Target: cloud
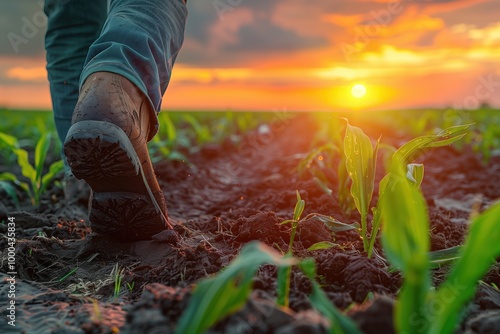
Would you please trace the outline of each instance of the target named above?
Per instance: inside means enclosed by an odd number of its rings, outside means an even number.
[[[43,4],[43,1],[0,1],[0,30],[3,34],[0,34],[0,54],[8,56],[20,55],[37,56],[44,53],[44,36],[46,28],[46,17],[40,4]]]
[[[324,28],[322,33],[314,33],[314,27],[307,26],[307,22],[311,22],[310,18],[296,22],[291,17],[283,19],[280,6],[294,1],[281,0],[268,2],[242,1],[240,5],[231,6],[223,12],[217,12],[213,5],[202,4],[195,2],[189,7],[188,26],[186,33],[185,43],[177,61],[189,65],[203,65],[213,67],[237,67],[243,64],[255,63],[256,58],[263,59],[271,55],[280,54],[285,58],[290,53],[328,45],[328,40],[325,36]],[[202,20],[203,25],[197,19],[203,15],[209,17]],[[232,3],[220,0],[226,5]],[[308,6],[316,8],[318,6]]]
[[[22,81],[29,81],[34,82],[41,81],[45,82],[47,79],[47,72],[45,67],[28,67],[16,66],[18,67],[13,67],[8,70],[5,77],[12,79]]]

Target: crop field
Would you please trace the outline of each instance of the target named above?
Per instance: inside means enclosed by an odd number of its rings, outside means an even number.
[[[414,333],[432,334],[461,333],[500,333],[500,111],[487,108],[475,110],[408,110],[340,113],[236,112],[161,112],[159,117],[160,131],[148,146],[178,240],[164,239],[124,243],[93,234],[87,216],[88,201],[65,198],[61,147],[50,112],[0,110],[0,215],[1,285],[0,300],[5,301],[15,292],[15,319],[9,319],[11,304],[2,304],[2,315],[28,333]],[[2,320],[0,333],[7,333],[10,327]]]

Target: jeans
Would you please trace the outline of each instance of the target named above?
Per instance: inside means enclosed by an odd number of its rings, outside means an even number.
[[[48,18],[48,26],[45,39],[45,46],[47,53],[47,68],[54,113],[54,118],[59,138],[64,142],[71,123],[72,114],[78,99],[79,90],[87,77],[95,72],[112,72],[122,75],[132,82],[146,95],[154,111],[159,112],[163,95],[167,88],[175,60],[183,42],[187,10],[183,0],[111,0],[109,14],[107,0],[45,0],[44,10]]]

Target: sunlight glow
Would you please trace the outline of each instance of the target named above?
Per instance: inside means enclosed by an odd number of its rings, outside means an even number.
[[[352,96],[356,98],[361,98],[365,96],[366,94],[366,87],[361,84],[356,84],[352,87],[351,92]]]

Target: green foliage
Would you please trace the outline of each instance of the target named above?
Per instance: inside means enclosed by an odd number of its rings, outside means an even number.
[[[364,250],[368,251],[369,241],[367,237],[367,218],[373,193],[378,147],[380,138],[373,149],[371,141],[363,132],[360,128],[347,124],[344,142],[344,151],[346,168],[352,181],[350,192],[354,200],[357,209],[361,216],[361,235],[363,239]]]
[[[463,125],[459,125],[447,128],[434,135],[420,136],[406,143],[395,152],[392,160],[405,165],[413,161],[430,148],[435,148],[449,145],[464,137],[467,133],[466,130],[473,124],[467,124]]]
[[[154,163],[158,162],[165,159],[188,162],[188,154],[197,152],[205,145],[211,143],[221,143],[228,139],[235,143],[240,139],[239,134],[244,133],[256,127],[261,123],[268,122],[273,120],[271,113],[263,113],[235,112],[228,111],[224,112],[163,112],[158,115],[159,127],[159,132],[151,141],[148,146]]]
[[[373,192],[375,167],[378,144],[372,149],[371,142],[361,129],[347,125],[345,139],[345,144],[346,167],[352,180],[351,193],[361,217],[362,228],[361,232],[364,248],[369,258],[371,256],[380,225],[380,220],[383,209],[378,205],[373,209],[372,230],[369,238],[367,232],[367,216]],[[454,126],[441,131],[437,134],[418,137],[406,143],[392,154],[391,166],[402,165],[406,166],[406,178],[411,181],[418,188],[423,180],[424,168],[422,164],[411,163],[428,149],[449,145],[464,137],[470,124],[466,125]],[[379,202],[383,196],[389,180],[389,173],[379,183]]]
[[[159,114],[158,118],[159,126],[159,132],[151,141],[148,146],[152,160],[155,163],[163,159],[183,161],[187,161],[185,154],[181,153],[181,149],[189,146],[189,140],[185,138],[183,133],[178,131],[169,113],[165,112]]]
[[[399,332],[413,332],[411,322],[415,315],[419,315],[425,302],[425,298],[430,285],[429,278],[429,239],[428,235],[429,223],[424,199],[416,187],[412,186],[407,180],[400,164],[395,164],[386,188],[385,196],[381,199],[380,206],[383,222],[383,244],[386,255],[393,265],[400,269],[405,277],[404,283],[396,305],[395,312],[396,326]]]
[[[361,334],[361,332],[352,320],[340,312],[329,300],[325,293],[321,288],[318,282],[315,280],[316,272],[314,261],[309,259],[305,259],[298,265],[311,281],[312,283],[312,291],[310,296],[309,296],[312,306],[325,316],[330,320],[330,334]]]
[[[444,333],[452,333],[456,328],[459,318],[460,311],[465,303],[473,297],[479,279],[484,276],[497,257],[500,256],[500,229],[497,227],[500,222],[500,203],[497,203],[482,214],[476,217],[471,224],[466,240],[460,251],[459,258],[453,267],[445,282],[439,288],[436,292],[431,294],[427,308],[428,312],[432,312],[436,309],[429,307],[434,304],[439,305],[436,319],[430,318],[433,314],[428,315],[428,319],[434,320],[429,322],[430,328],[429,333],[433,334]],[[450,299],[450,292],[455,292],[451,301]]]
[[[289,266],[298,262],[292,258],[282,258],[265,245],[255,242],[246,245],[242,250],[240,254],[226,269],[214,277],[206,279],[198,284],[194,291],[188,306],[180,318],[176,333],[190,333],[195,334],[204,332],[218,321],[227,316],[239,310],[246,302],[251,291],[252,281],[258,267],[265,263],[269,263],[280,266]]]
[[[296,191],[297,202],[294,209],[293,218],[290,220],[286,220],[280,223],[283,224],[291,223],[292,227],[290,235],[289,247],[287,252],[285,255],[286,258],[291,258],[293,255],[293,245],[298,225],[305,207],[305,201],[301,199],[299,191]],[[291,266],[279,268],[278,275],[278,304],[288,307],[289,303],[290,284],[291,276]]]
[[[405,279],[396,304],[395,313],[395,322],[398,332],[411,333],[417,332],[431,334],[452,333],[457,327],[460,313],[464,305],[474,294],[477,283],[500,254],[500,232],[498,225],[500,218],[500,204],[496,204],[474,219],[464,245],[448,251],[455,253],[459,251],[458,257],[444,283],[435,291],[430,289],[430,273],[431,259],[429,255],[429,221],[424,199],[419,190],[407,179],[401,164],[396,163],[393,167],[383,196],[380,202],[383,222],[383,246],[386,254],[391,263],[402,271]]]
[[[291,224],[291,229],[289,247],[285,257],[293,257],[293,246],[297,229],[300,223],[312,220],[318,220],[325,224],[332,232],[338,232],[358,228],[358,225],[353,225],[345,224],[337,220],[332,217],[315,213],[308,214],[305,218],[301,218],[305,207],[305,201],[301,198],[300,194],[297,190],[296,193],[297,201],[294,209],[293,218],[289,220],[285,220],[280,224]],[[281,267],[278,272],[278,304],[288,307],[289,300],[291,273],[291,267]],[[311,251],[313,250],[326,249],[337,246],[336,244],[328,241],[320,241],[307,249]]]
[[[223,318],[241,309],[246,302],[250,293],[253,278],[258,267],[266,263],[272,264],[280,267],[288,267],[294,265],[299,265],[299,267],[313,283],[313,290],[310,298],[312,305],[327,317],[331,323],[330,333],[337,334],[360,333],[354,322],[337,310],[328,299],[315,279],[315,268],[313,260],[308,259],[301,261],[289,256],[282,257],[277,254],[270,247],[258,242],[252,242],[244,246],[237,258],[223,271],[211,278],[206,279],[199,283],[195,289],[187,307],[181,317],[175,332],[179,334],[184,333],[196,334],[204,332]]]
[[[412,182],[417,188],[420,187],[421,184],[423,180],[424,174],[424,165],[422,164],[408,164],[407,167],[406,178]]]
[[[113,267],[112,274],[111,274],[113,278],[114,284],[114,286],[113,295],[115,299],[119,297],[120,295],[121,288],[122,282],[124,275],[124,268],[120,268],[118,264],[118,263]]]
[[[7,189],[7,194],[11,195],[16,202],[18,202],[17,197],[13,194],[12,189],[5,185],[5,182],[10,182],[18,186],[27,193],[34,205],[39,205],[40,201],[40,197],[46,190],[50,183],[64,167],[62,160],[57,161],[51,164],[47,173],[43,175],[43,170],[50,145],[52,134],[49,132],[41,136],[36,145],[34,157],[34,165],[30,164],[28,152],[20,147],[19,142],[14,137],[0,133],[0,141],[3,145],[7,145],[12,153],[17,157],[18,164],[24,177],[29,180],[29,184],[18,179],[14,174],[7,172],[0,174],[0,180],[3,189]]]

